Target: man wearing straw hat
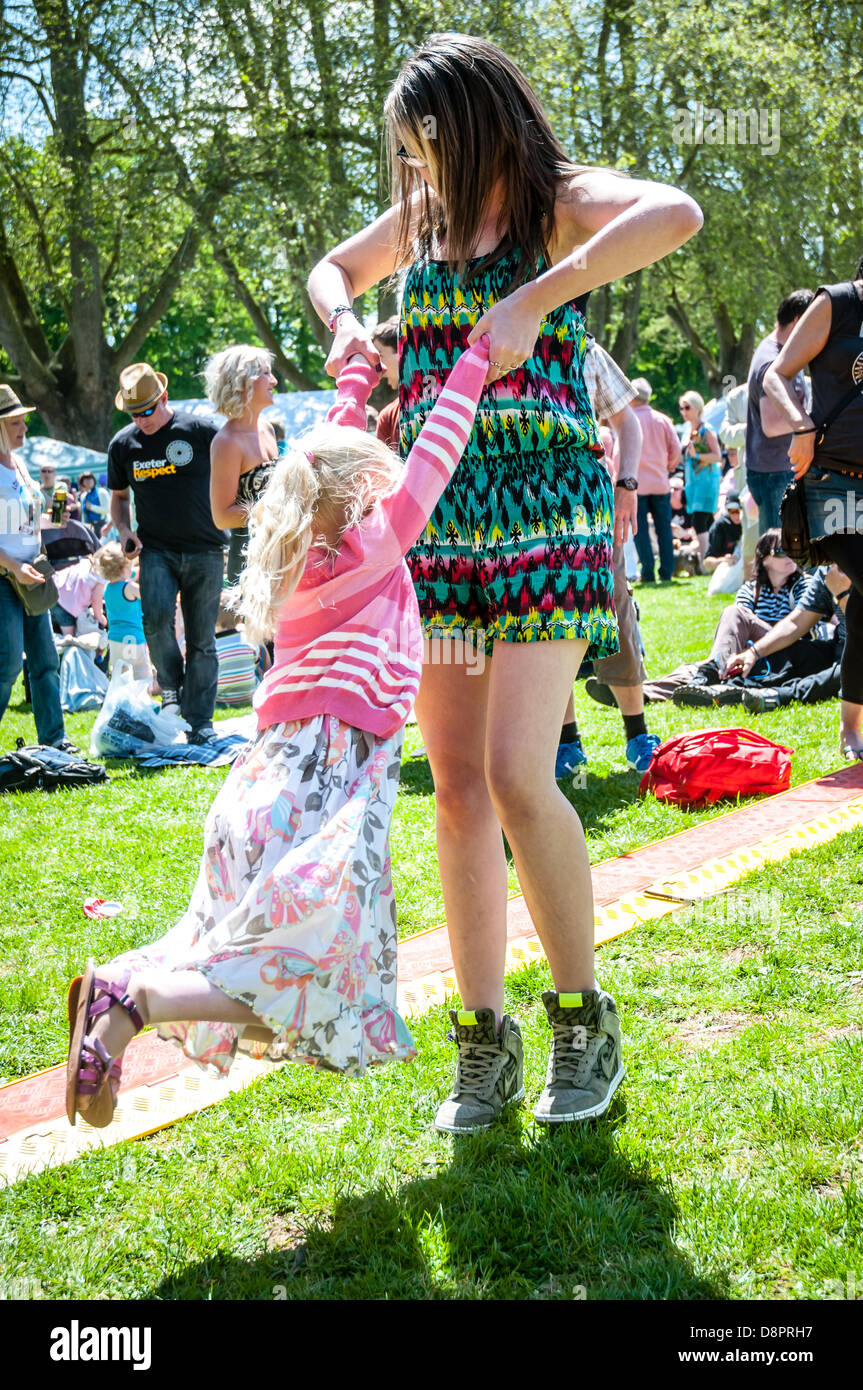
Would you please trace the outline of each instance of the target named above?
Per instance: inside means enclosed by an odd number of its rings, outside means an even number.
[[[111,515],[127,553],[140,552],[140,583],[144,631],[162,690],[162,708],[181,713],[191,727],[189,743],[207,743],[215,737],[212,725],[218,676],[215,630],[223,578],[224,533],[214,526],[210,505],[210,444],[218,429],[213,422],[168,407],[167,377],[143,362],[122,369],[115,406],[131,415],[131,423],[114,436],[108,448],[108,486],[112,490]],[[176,596],[180,597],[186,641],[185,665],[175,635]],[[135,498],[137,533],[131,529],[130,489]]]

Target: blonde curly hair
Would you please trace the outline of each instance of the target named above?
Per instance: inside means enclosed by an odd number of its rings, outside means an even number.
[[[115,582],[121,578],[130,562],[130,557],[126,555],[118,542],[108,542],[92,555],[92,568],[97,575],[108,583]]]
[[[398,485],[404,467],[396,454],[378,439],[355,427],[326,423],[315,428],[279,458],[266,489],[251,510],[247,565],[236,588],[222,596],[233,610],[241,613],[245,621],[247,636],[253,646],[273,638],[277,627],[279,607],[300,581],[311,546],[321,544],[336,553],[345,531],[358,523],[374,504]]]
[[[271,371],[274,355],[265,349],[247,345],[237,345],[223,350],[213,355],[207,363],[203,374],[207,396],[217,411],[230,420],[242,416],[251,399],[254,382],[261,374]]]

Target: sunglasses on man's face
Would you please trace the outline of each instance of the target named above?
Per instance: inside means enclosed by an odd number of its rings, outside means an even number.
[[[146,410],[138,412],[130,412],[132,419],[148,418],[152,416],[158,408],[158,402]]]
[[[426,162],[416,157],[410,156],[404,146],[400,146],[397,152],[398,159],[404,164],[409,167],[419,169],[428,168]]]

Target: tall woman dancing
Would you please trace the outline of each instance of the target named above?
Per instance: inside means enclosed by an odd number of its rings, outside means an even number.
[[[555,989],[543,995],[554,1037],[546,1084],[534,1114],[544,1124],[602,1115],[624,1074],[615,1002],[594,983],[593,888],[580,818],[555,784],[555,758],[562,717],[581,660],[617,651],[612,569],[613,493],[583,378],[585,323],[572,301],[598,286],[657,261],[688,240],[702,224],[698,205],[673,188],[571,163],[523,74],[496,46],[472,36],[434,35],[407,60],[386,100],[385,113],[393,167],[393,207],[319,261],[308,280],[312,303],[336,334],[326,367],[334,376],[354,351],[380,362],[369,333],[350,308],[354,297],[406,266],[400,334],[401,453],[406,453],[465,345],[488,333],[491,366],[462,466],[409,559],[427,637],[454,643],[449,660],[426,662],[416,708],[435,783],[439,864],[454,962],[463,1008],[452,1014],[458,1051],[455,1086],[435,1117],[438,1130],[460,1133],[486,1127],[523,1092],[522,1039],[516,1022],[503,1014],[507,880],[504,833],[512,851],[524,895],[550,965]],[[484,671],[458,659],[464,641],[485,644]]]

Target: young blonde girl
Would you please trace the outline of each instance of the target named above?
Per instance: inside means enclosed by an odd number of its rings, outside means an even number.
[[[463,354],[403,467],[389,448],[364,433],[364,405],[378,374],[364,359],[354,359],[340,372],[336,402],[326,424],[282,458],[253,514],[249,561],[241,583],[241,603],[251,641],[275,637],[275,662],[255,694],[259,733],[234,766],[206,819],[203,861],[188,910],[174,929],[151,946],[125,954],[97,971],[92,964],[70,988],[67,1111],[101,1127],[112,1120],[120,1077],[120,1054],[135,1032],[150,1022],[195,1060],[224,1074],[240,1041],[264,1043],[266,1054],[358,1075],[366,1065],[414,1056],[411,1037],[396,1010],[396,923],[387,839],[398,784],[403,727],[419,685],[422,645],[417,606],[404,555],[417,538],[457,464],[470,432],[488,364],[486,341]]]

